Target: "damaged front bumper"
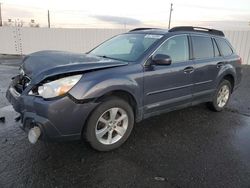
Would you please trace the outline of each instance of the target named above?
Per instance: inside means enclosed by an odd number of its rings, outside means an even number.
[[[21,114],[21,128],[27,132],[35,127],[39,127],[41,131],[40,139],[45,140],[77,140],[81,138],[83,127],[89,114],[98,104],[90,101],[85,103],[79,103],[67,95],[56,99],[50,100],[46,100],[40,97],[19,93],[14,86],[16,81],[13,80],[6,94],[8,101],[12,104],[14,109]]]

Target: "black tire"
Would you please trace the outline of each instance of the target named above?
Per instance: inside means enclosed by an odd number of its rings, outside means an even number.
[[[101,102],[101,103],[91,114],[87,122],[85,130],[85,136],[87,140],[92,147],[93,148],[99,151],[109,151],[117,148],[123,144],[128,138],[133,128],[134,124],[134,115],[132,107],[125,101],[117,97],[110,97],[105,99]],[[124,110],[124,111],[127,115],[127,126],[126,130],[124,134],[117,142],[110,144],[104,144],[99,141],[96,135],[96,129],[99,118],[103,116],[103,114],[108,113],[107,111],[112,108],[118,108]],[[109,131],[106,133],[109,134]],[[114,132],[117,133],[119,132]]]
[[[208,108],[213,111],[218,112],[222,111],[226,106],[228,102],[230,99],[232,91],[232,83],[231,85],[230,81],[226,80],[222,80],[218,86],[213,97],[212,101],[207,103]],[[223,86],[225,86],[226,85],[229,89],[229,96],[224,106],[220,107],[217,102],[217,100],[219,92]]]

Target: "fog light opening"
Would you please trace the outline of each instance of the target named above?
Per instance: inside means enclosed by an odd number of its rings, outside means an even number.
[[[35,144],[38,140],[41,134],[41,129],[39,127],[35,126],[36,127],[31,128],[28,133],[28,139],[30,143]]]

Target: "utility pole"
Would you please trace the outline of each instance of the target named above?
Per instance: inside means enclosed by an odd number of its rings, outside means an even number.
[[[48,28],[50,28],[50,13],[48,9]]]
[[[4,26],[3,25],[2,20],[2,15],[1,6],[2,4],[0,2],[0,27]]]
[[[173,8],[173,3],[171,3],[170,11],[169,20],[168,29],[170,29],[171,21],[171,17],[173,9],[172,6]]]

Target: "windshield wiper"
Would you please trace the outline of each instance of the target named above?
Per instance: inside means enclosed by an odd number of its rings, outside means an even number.
[[[96,56],[101,57],[107,59],[111,59],[121,61],[125,61],[125,60],[111,57],[109,57],[105,55],[98,55]]]
[[[114,59],[112,58],[111,58],[105,55],[96,55],[99,57],[111,59]]]

